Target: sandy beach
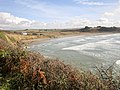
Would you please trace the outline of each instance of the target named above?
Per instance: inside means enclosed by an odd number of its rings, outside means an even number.
[[[60,34],[56,37],[52,38],[48,37],[41,37],[43,38],[40,37],[26,40],[22,40],[23,43],[27,43],[28,44],[36,42],[42,42],[47,41],[53,39],[62,38],[67,37],[80,36],[87,35],[85,36],[98,35],[111,34],[115,34],[112,32],[106,32],[98,33],[94,32],[96,33],[83,32],[78,32],[80,33],[76,32],[78,33],[70,33],[63,35],[64,34]],[[54,35],[56,36],[56,34]]]

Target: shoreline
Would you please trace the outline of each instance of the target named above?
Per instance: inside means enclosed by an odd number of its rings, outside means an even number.
[[[113,32],[105,32],[99,33],[101,32],[96,33],[95,31],[95,33],[91,33],[90,31],[90,33],[86,32],[85,33],[83,32],[78,34],[62,35],[57,36],[59,37],[51,38],[48,37],[44,38],[38,38],[26,40],[22,40],[22,43],[28,44],[40,42],[48,41],[52,39],[56,39],[70,37],[78,36],[89,35],[87,36],[96,35],[103,35],[107,34],[105,35],[112,34],[117,34]]]
[[[74,58],[71,59],[71,57],[67,57],[67,54],[65,54],[66,56],[64,56],[64,54],[61,54],[65,52],[61,52],[63,49],[62,49],[64,46],[59,49],[58,48],[54,48],[54,45],[56,45],[56,43],[54,43],[54,40],[56,42],[56,40],[63,39],[64,40],[65,39],[66,41],[68,40],[69,41],[69,38],[72,38],[72,37],[74,38],[75,37],[75,38],[80,36],[81,37],[82,36],[82,37],[89,37],[90,35],[91,37],[93,36],[94,37],[95,36],[101,37],[101,36],[112,36],[112,35],[114,36],[114,35],[119,35],[120,33],[90,33],[89,34],[88,33],[86,34],[84,33],[84,34],[82,34],[81,36],[80,35],[79,36],[74,36],[72,35],[72,36],[69,36],[70,37],[66,36],[67,37],[55,38],[51,40],[50,39],[48,39],[38,42],[40,40],[38,39],[38,41],[34,41],[35,42],[28,45],[36,45],[37,46],[36,44],[41,44],[43,46],[43,49],[45,49],[45,51],[48,50],[47,54],[42,54],[45,58],[48,58],[49,57],[53,59],[56,59],[56,58],[63,61],[66,61],[66,60],[77,60],[78,61],[78,59]],[[95,60],[94,62],[98,62],[96,60],[100,60],[101,62],[104,62],[104,59],[102,58],[91,56],[91,55],[89,56],[88,52],[87,55],[83,53],[83,54],[81,54],[79,55],[81,58],[83,58],[81,59],[82,62],[82,59],[84,60],[88,60],[89,63],[89,60],[92,61],[92,60]],[[77,50],[76,49],[68,49],[68,50],[70,50],[73,52],[71,55],[74,55],[75,56],[76,55],[76,52]],[[35,50],[35,52],[39,52],[38,50],[38,47],[35,47],[36,49],[33,50],[34,51]],[[77,44],[71,44],[74,45],[72,46],[73,47],[73,46],[77,46]],[[59,44],[59,41],[57,42],[57,44],[61,45],[61,41],[60,44]],[[50,46],[53,45],[53,48],[52,47],[48,47]],[[56,51],[55,51],[56,53],[54,53],[54,49],[55,49]],[[52,54],[48,54],[48,53],[51,53],[51,51],[52,51]],[[60,55],[59,54],[56,54],[57,52],[60,53]],[[66,64],[69,64],[72,65],[70,64],[71,62],[70,63],[66,63]],[[78,40],[82,38],[78,38]],[[72,47],[68,45],[68,47]],[[42,51],[40,51],[40,53],[42,53]],[[69,56],[70,53],[70,51],[68,55]],[[87,51],[87,48],[86,48],[86,51]],[[103,48],[103,50],[106,50]],[[76,64],[75,65],[73,64],[74,67]],[[91,67],[88,67],[88,68],[91,68]],[[70,39],[71,41],[72,39]],[[50,40],[49,42],[48,40]],[[55,46],[55,47],[57,47],[57,46]],[[67,46],[65,46],[66,48]],[[74,48],[76,48],[76,47],[74,47]],[[83,50],[85,50],[84,48]],[[57,55],[59,55],[58,57]],[[76,56],[77,58],[78,56]],[[91,59],[89,59],[90,57]],[[111,61],[113,61],[112,59]],[[74,39],[77,40],[77,39]],[[43,50],[44,53],[44,50]],[[89,64],[92,65],[92,64]],[[47,43],[49,43],[47,44]],[[62,44],[63,45],[63,43]],[[49,49],[49,48],[51,48]],[[107,48],[106,49],[107,50]],[[78,49],[78,50],[80,50]],[[108,60],[106,59],[106,60]],[[85,62],[83,61],[83,62]],[[67,38],[68,38],[68,39]],[[64,41],[63,42],[64,42]],[[86,46],[85,46],[86,47]],[[32,50],[32,49],[31,49]],[[67,50],[67,49],[66,49]],[[94,50],[95,50],[95,49]],[[109,50],[109,49],[108,49]],[[53,50],[53,51],[52,50]],[[81,55],[81,56],[80,55]],[[47,56],[47,57],[46,57]],[[62,57],[62,58],[61,58]],[[67,57],[67,58],[66,58]],[[80,59],[79,60],[80,60]],[[83,64],[84,65],[84,64]],[[79,65],[78,65],[79,66]],[[89,65],[88,65],[89,66]],[[77,67],[77,66],[76,67]]]

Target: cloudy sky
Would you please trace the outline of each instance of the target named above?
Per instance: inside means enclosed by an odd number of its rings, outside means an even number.
[[[0,29],[24,29],[29,28],[33,29],[33,28],[37,29],[42,28],[78,28],[86,26],[99,26],[97,25],[104,26],[120,26],[120,0],[0,0]]]

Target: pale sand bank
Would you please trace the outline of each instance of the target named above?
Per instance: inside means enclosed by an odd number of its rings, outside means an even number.
[[[86,36],[97,35],[102,35],[107,34],[105,35],[110,34],[116,34],[114,33],[107,32],[101,33],[93,33],[83,32],[81,33],[82,32],[75,34],[61,35],[57,36],[59,37],[51,38],[47,37],[45,38],[39,38],[26,40],[22,40],[23,43],[27,43],[28,44],[36,42],[42,42],[47,41],[53,39],[61,38],[68,37],[79,36],[83,35],[81,36],[86,35]]]

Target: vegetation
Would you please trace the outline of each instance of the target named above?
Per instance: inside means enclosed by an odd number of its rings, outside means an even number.
[[[10,43],[5,39],[6,35],[5,34],[1,34],[0,42],[0,90],[119,90],[120,88],[120,80],[119,76],[113,74],[113,70],[112,66],[106,69],[96,67],[97,72],[94,75],[92,72],[88,71],[82,71],[84,70],[79,71],[73,68],[69,65],[66,65],[58,60],[51,60],[47,58],[44,58],[41,54],[28,51],[27,51],[21,47],[21,44],[17,42]],[[15,41],[11,39],[10,39],[10,42]],[[13,46],[14,43],[14,48]]]
[[[1,32],[0,30],[0,39],[6,41],[7,43],[12,44],[16,42],[15,38],[8,36],[5,32]]]

